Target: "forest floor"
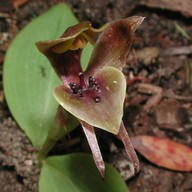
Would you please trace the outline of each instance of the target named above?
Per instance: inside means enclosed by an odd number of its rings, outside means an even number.
[[[143,78],[145,83],[150,86],[146,89],[151,89],[153,94],[146,94],[146,92],[138,91],[137,82],[128,86],[125,104],[124,122],[130,136],[149,135],[156,136],[169,139],[186,145],[192,147],[192,104],[191,99],[188,99],[192,92],[192,48],[190,45],[192,41],[192,2],[189,0],[184,1],[174,0],[133,0],[99,0],[95,1],[85,0],[66,0],[65,2],[69,4],[77,18],[81,21],[88,20],[92,22],[94,27],[98,27],[105,23],[117,19],[135,15],[145,16],[145,20],[137,31],[133,46],[124,69],[125,75],[129,76],[130,72],[135,75]],[[0,1],[0,111],[0,192],[37,192],[39,173],[39,169],[36,163],[36,150],[32,147],[30,143],[15,121],[10,112],[3,94],[3,82],[2,73],[4,58],[7,50],[11,42],[19,31],[32,20],[56,4],[63,1],[53,0],[12,0]],[[151,163],[139,154],[141,166],[140,173],[135,177],[129,178],[127,167],[126,159],[124,150],[117,139],[110,134],[102,133],[99,138],[102,142],[101,147],[105,160],[109,162],[115,166],[126,181],[131,192],[192,192],[192,173],[188,172],[179,172],[161,168]],[[146,102],[157,94],[157,88],[165,93],[160,102],[153,101],[149,107]],[[77,131],[70,137],[84,137],[81,131]]]

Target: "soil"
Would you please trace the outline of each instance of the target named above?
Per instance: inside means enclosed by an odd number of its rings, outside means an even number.
[[[168,94],[159,100],[155,100],[149,105],[148,101],[154,97],[143,92],[138,92],[137,82],[133,83],[128,86],[125,107],[124,122],[130,135],[150,135],[167,138],[184,144],[192,147],[192,105],[191,100],[185,98],[190,96],[192,92],[191,72],[191,54],[189,46],[191,43],[191,39],[186,37],[179,32],[176,27],[177,22],[192,38],[192,25],[190,16],[186,17],[181,10],[174,11],[174,6],[165,10],[157,7],[154,8],[149,6],[140,4],[140,0],[99,0],[95,1],[85,0],[66,0],[79,20],[88,20],[92,22],[94,27],[98,27],[105,23],[116,19],[123,18],[133,15],[140,15],[146,17],[146,19],[138,30],[124,72],[128,79],[130,74],[142,77],[143,82],[153,86],[154,96],[156,87],[162,89],[164,93],[173,93],[180,96],[179,98],[172,94]],[[50,1],[46,0],[5,0],[7,1],[0,1],[0,73],[1,80],[0,85],[0,186],[1,192],[34,192],[38,191],[39,168],[36,161],[36,149],[32,147],[29,141],[19,127],[10,113],[3,94],[2,77],[3,62],[6,51],[15,35],[28,23],[33,19],[54,5],[63,1],[53,0]],[[111,163],[115,166],[126,181],[131,192],[188,192],[192,191],[192,173],[188,172],[178,172],[158,167],[139,155],[141,166],[140,173],[135,177],[131,178],[130,167],[130,163],[126,157],[125,152],[119,140],[110,134],[99,132],[99,142],[102,143],[101,148],[105,160]],[[70,134],[71,140],[81,137],[77,146],[82,146],[81,149],[76,147],[77,143],[71,146],[64,152],[71,152],[74,150],[85,150],[85,139],[80,129]],[[172,113],[171,120],[166,118],[166,113]],[[59,151],[62,145],[60,142],[54,150]],[[149,53],[147,56],[145,47]],[[174,50],[170,49],[172,47],[176,48]]]

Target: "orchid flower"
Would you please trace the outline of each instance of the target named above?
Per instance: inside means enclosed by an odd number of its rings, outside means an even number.
[[[126,80],[121,70],[126,61],[127,55],[131,46],[135,31],[143,20],[143,17],[135,16],[129,18],[117,20],[111,23],[105,24],[100,29],[95,29],[92,27],[90,22],[82,22],[67,29],[61,37],[55,40],[41,41],[36,43],[37,48],[47,57],[55,71],[61,79],[63,84],[55,87],[53,91],[54,97],[62,107],[76,117],[81,124],[91,149],[95,163],[101,175],[104,176],[105,168],[104,163],[93,127],[99,128],[119,136],[122,141],[129,156],[134,166],[135,173],[139,172],[139,164],[137,156],[131,143],[127,132],[122,122],[124,101],[126,93]],[[88,42],[94,45],[94,49],[88,65],[87,69],[83,72],[80,62],[82,50]]]

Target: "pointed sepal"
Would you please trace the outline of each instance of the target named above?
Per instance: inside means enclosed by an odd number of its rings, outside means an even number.
[[[120,127],[118,135],[123,143],[125,148],[126,152],[128,155],[133,164],[134,170],[136,175],[138,173],[140,169],[139,162],[137,155],[133,146],[130,139],[128,134],[124,126],[123,122],[122,122]]]
[[[126,61],[127,56],[131,47],[135,32],[144,19],[144,17],[137,16],[133,16],[125,19],[116,20],[109,25],[100,36],[93,51],[92,55],[87,71],[89,74],[93,73],[98,70],[102,68],[102,67],[109,66],[117,68],[121,70]]]
[[[80,121],[81,124],[86,137],[91,150],[93,155],[93,158],[98,169],[102,177],[104,178],[105,170],[105,166],[102,156],[97,140],[94,129],[91,125],[87,124],[86,122]]]

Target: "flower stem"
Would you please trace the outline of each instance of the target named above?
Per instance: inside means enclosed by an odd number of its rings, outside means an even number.
[[[39,150],[38,158],[39,162],[40,162],[45,159],[48,154],[58,140],[62,138],[70,131],[76,127],[77,127],[78,123],[76,119],[77,118],[75,118],[60,106],[59,106],[57,111],[55,119],[55,123],[53,125],[50,129],[48,133],[48,135],[40,151]]]

